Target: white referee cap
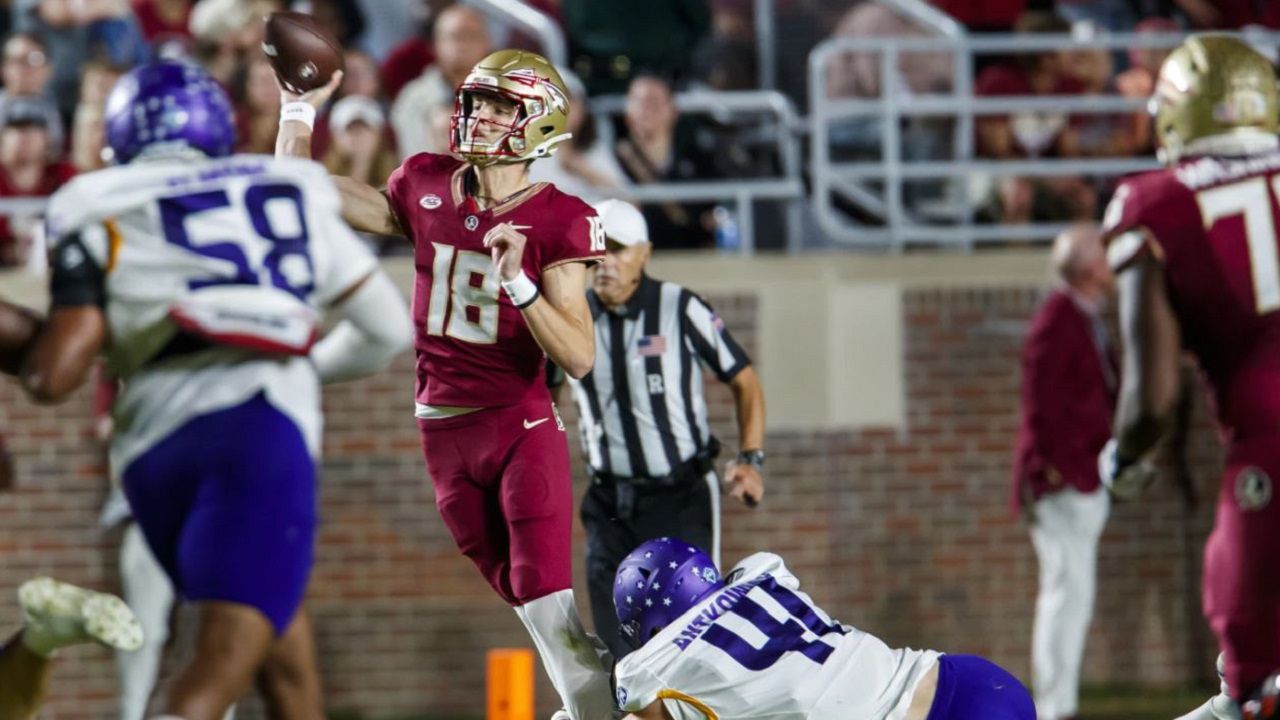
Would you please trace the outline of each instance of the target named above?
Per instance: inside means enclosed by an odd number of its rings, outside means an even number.
[[[609,199],[598,203],[593,206],[601,220],[604,233],[608,239],[624,246],[632,246],[650,242],[647,224],[641,212],[633,205],[625,201],[614,199]]]

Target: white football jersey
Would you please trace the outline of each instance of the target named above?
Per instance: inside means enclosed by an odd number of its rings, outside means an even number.
[[[618,701],[622,709],[635,712],[660,699],[675,720],[898,720],[905,716],[917,684],[939,659],[937,652],[890,648],[878,638],[832,620],[799,587],[799,583],[776,554],[758,553],[743,560],[726,578],[727,586],[699,603],[651,639],[645,646],[622,659],[616,667]]]
[[[332,301],[377,267],[377,260],[340,217],[340,194],[322,166],[306,160],[240,155],[227,158],[143,161],[79,176],[53,195],[47,211],[48,236],[57,262],[72,267],[84,254],[103,272],[104,308],[111,334],[106,360],[113,374],[126,379],[125,391],[117,402],[113,467],[122,468],[128,461],[192,417],[239,404],[260,391],[298,423],[314,453],[318,451],[320,426],[318,378],[307,357],[271,358],[231,345],[147,365],[177,333],[183,307],[193,314],[254,323],[297,335],[296,319],[309,313],[313,319]],[[79,243],[73,252],[57,252],[63,244]]]

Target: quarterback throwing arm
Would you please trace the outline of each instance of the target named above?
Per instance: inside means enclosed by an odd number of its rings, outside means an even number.
[[[508,221],[491,225],[482,238],[502,288],[522,313],[531,333],[549,359],[577,379],[590,372],[595,357],[590,311],[581,290],[586,284],[586,262],[566,262],[540,267],[532,279],[523,268],[531,227]],[[340,191],[343,218],[360,232],[417,237],[410,214],[428,208],[416,198],[399,197],[393,188],[404,175],[434,170],[438,156],[423,154],[408,159],[393,175],[385,192],[350,178],[335,176],[334,181]],[[308,119],[314,112],[290,110],[304,105],[314,109],[322,106],[341,83],[341,73],[336,73],[327,85],[298,96],[281,87],[282,101],[285,107],[276,144],[276,155],[310,158],[312,128]],[[489,166],[470,171],[466,181],[472,188],[468,194],[484,198],[487,187],[502,187],[504,178],[489,179],[524,169],[521,165]],[[509,127],[520,109],[508,104],[479,98],[471,114]],[[582,260],[593,262],[604,252],[604,240],[596,224],[587,246],[581,249]],[[492,193],[488,199],[491,209],[501,207],[508,199],[505,194]],[[541,190],[537,185],[518,190],[516,195],[530,195]]]

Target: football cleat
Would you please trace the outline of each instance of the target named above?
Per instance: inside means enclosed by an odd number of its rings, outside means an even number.
[[[26,643],[34,649],[50,652],[60,647],[91,642],[96,642],[111,648],[128,651],[136,650],[142,645],[143,635],[141,627],[133,613],[124,601],[113,595],[92,591],[45,577],[26,581],[17,592],[22,610]]]
[[[1241,709],[1241,716],[1243,720],[1280,720],[1280,673],[1276,673],[1267,677],[1260,688],[1244,703]]]

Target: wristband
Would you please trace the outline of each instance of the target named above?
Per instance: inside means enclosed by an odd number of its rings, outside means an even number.
[[[516,307],[522,310],[531,305],[538,297],[540,293],[536,285],[525,273],[521,272],[513,280],[501,282],[501,286]]]
[[[317,112],[315,107],[309,103],[300,101],[287,102],[282,106],[280,116],[280,124],[282,125],[288,121],[295,121],[300,122],[307,126],[309,130],[314,130],[314,124]]]

